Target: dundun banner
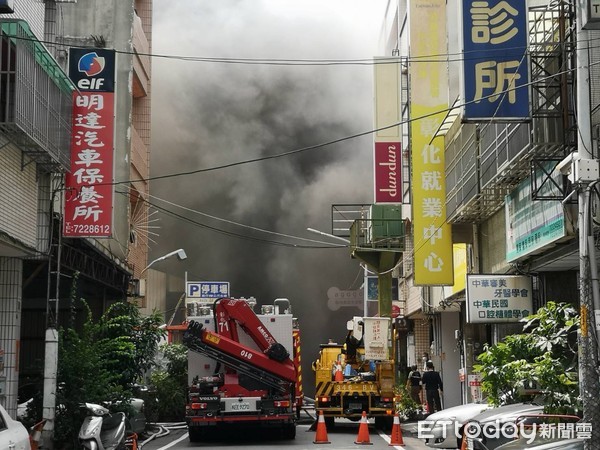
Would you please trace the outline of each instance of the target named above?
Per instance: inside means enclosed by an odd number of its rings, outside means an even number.
[[[411,141],[413,209],[414,261],[415,285],[453,285],[453,253],[451,227],[446,221],[446,210],[445,149],[443,136],[436,137],[436,133],[445,117],[448,106],[448,88],[446,55],[446,0],[421,0],[410,2],[410,26],[411,126]]]

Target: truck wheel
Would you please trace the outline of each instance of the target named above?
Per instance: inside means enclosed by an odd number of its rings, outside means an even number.
[[[282,433],[283,439],[287,439],[291,440],[295,439],[296,435],[296,428],[295,424],[288,424],[282,429]]]

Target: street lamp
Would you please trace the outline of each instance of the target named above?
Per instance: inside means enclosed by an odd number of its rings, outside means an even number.
[[[164,260],[172,256],[178,255],[177,256],[180,260],[184,260],[188,257],[183,249],[178,249],[156,259],[149,263],[141,272],[142,273],[143,273],[151,266],[157,262]]]

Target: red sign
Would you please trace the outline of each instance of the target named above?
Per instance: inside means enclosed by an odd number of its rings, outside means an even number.
[[[401,143],[389,142],[375,142],[375,203],[402,203],[402,186],[401,179],[402,171],[401,148]]]
[[[87,92],[73,93],[73,117],[71,147],[71,168],[66,177],[65,204],[63,235],[67,237],[110,237],[112,233],[113,203],[113,189],[114,93],[110,92]]]

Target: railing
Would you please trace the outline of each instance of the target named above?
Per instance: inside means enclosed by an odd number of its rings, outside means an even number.
[[[393,251],[403,252],[405,247],[405,221],[401,219],[360,219],[354,221],[350,229],[350,237],[351,247],[361,249],[367,249]]]
[[[475,126],[464,124],[450,142],[446,143],[447,218],[452,223],[484,221],[504,206],[504,197],[522,181],[532,174],[532,160],[547,158],[558,158],[571,152],[576,141],[573,98],[573,78],[565,68],[573,66],[572,10],[562,2],[557,2],[553,7],[529,8],[530,62],[532,84],[531,89],[532,120],[528,123],[480,123]]]
[[[42,169],[48,172],[57,171],[68,168],[70,159],[71,117],[73,84],[44,46],[38,41],[25,21],[1,18],[0,23],[0,130]]]

